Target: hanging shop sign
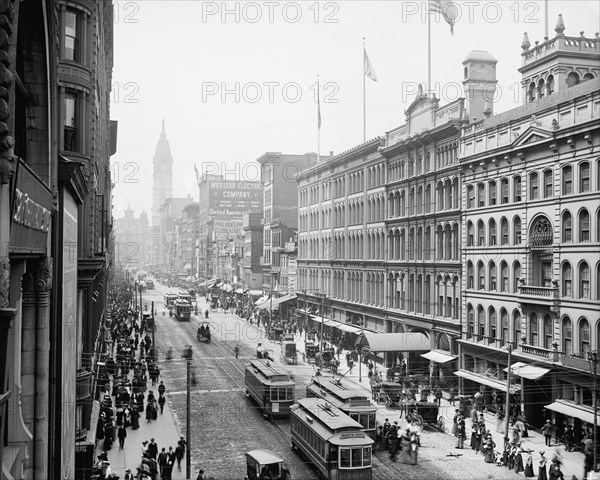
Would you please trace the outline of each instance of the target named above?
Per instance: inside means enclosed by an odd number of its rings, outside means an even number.
[[[53,205],[51,192],[47,187],[24,162],[20,160],[12,201],[11,224],[11,231],[9,249],[9,253],[40,254],[46,254],[48,249],[48,237],[51,227]]]

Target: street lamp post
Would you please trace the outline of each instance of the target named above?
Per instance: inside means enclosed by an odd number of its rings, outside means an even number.
[[[191,345],[187,347],[186,358],[187,395],[186,416],[186,422],[187,426],[186,431],[186,440],[187,444],[186,453],[186,479],[189,480],[191,472],[191,455],[190,451],[191,447],[191,371],[192,349]]]

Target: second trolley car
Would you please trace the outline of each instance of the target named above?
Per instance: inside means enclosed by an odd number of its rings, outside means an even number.
[[[189,321],[191,316],[192,307],[190,303],[180,300],[175,300],[173,308],[173,313],[175,317],[178,321]]]
[[[362,425],[349,417],[330,403],[320,398],[304,398],[291,408],[291,424],[292,448],[300,450],[319,470],[322,477],[328,480],[372,480],[372,446],[374,442],[364,431]]]
[[[290,378],[287,372],[281,368],[273,365],[269,360],[259,359],[252,361],[246,365],[245,376],[246,395],[257,403],[261,411],[270,419],[276,416],[287,416],[290,412],[290,408],[294,402],[295,390],[295,384]]]
[[[312,382],[307,387],[307,397],[317,397],[322,398],[332,404],[354,420],[360,423],[367,434],[374,438],[376,435],[376,417],[377,407],[370,401],[368,393],[359,390],[350,382],[342,378],[338,379],[327,377],[319,376],[312,378]]]

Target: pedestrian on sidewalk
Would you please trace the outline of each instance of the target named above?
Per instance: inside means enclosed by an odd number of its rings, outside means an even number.
[[[456,448],[461,449],[465,448],[464,447],[464,441],[466,438],[466,427],[464,418],[460,415],[459,416],[457,422],[457,434],[456,432],[457,440],[457,444]]]
[[[156,460],[158,453],[158,447],[156,443],[154,438],[150,438],[152,439],[148,445],[147,450],[151,456],[152,459]]]
[[[350,357],[348,361],[349,373],[352,374],[352,370],[354,365],[354,361],[352,357]]]
[[[161,453],[158,455],[158,459],[157,461],[159,468],[159,473],[162,479],[163,475],[163,470],[168,461],[168,457],[166,453],[166,449],[164,447],[161,449]]]
[[[187,447],[187,443],[183,435],[180,438],[179,442],[178,440],[178,446],[181,446],[183,452],[185,455],[185,451]]]
[[[545,456],[545,452],[544,451],[540,451],[541,458],[540,460],[538,472],[538,476],[537,480],[547,480],[547,476],[546,467],[547,460]]]
[[[175,450],[175,459],[176,457],[178,471],[181,471],[181,460],[183,459],[184,455],[184,450],[182,446],[178,445]]]
[[[160,410],[160,414],[162,415],[164,410],[164,406],[166,402],[165,397],[162,395],[160,395],[158,401],[159,406]]]
[[[165,395],[166,389],[165,385],[164,385],[163,381],[161,381],[159,386],[158,387],[158,391],[159,395]]]
[[[574,433],[573,428],[572,426],[568,424],[565,429],[564,435],[565,443],[565,450],[568,452],[572,451],[574,447]]]
[[[553,431],[553,427],[552,423],[550,419],[548,419],[542,428],[542,432],[545,438],[545,445],[549,447],[551,446],[552,435]]]
[[[127,438],[127,433],[126,429],[124,425],[119,426],[119,427],[117,435],[119,440],[119,446],[120,450],[124,450],[124,444],[126,436]]]
[[[134,480],[134,477],[131,471],[131,469],[127,469],[124,478],[124,480]]]
[[[239,355],[239,352],[240,350],[238,346],[235,346],[234,348],[235,358],[237,359]]]
[[[588,437],[584,443],[584,480],[585,480],[589,477],[589,473],[595,471],[594,458],[594,443],[592,439]]]

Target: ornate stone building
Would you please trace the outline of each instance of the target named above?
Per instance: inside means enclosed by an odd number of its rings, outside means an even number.
[[[173,160],[169,143],[166,136],[164,119],[161,133],[155,149],[155,154],[153,158],[153,192],[152,214],[153,246],[153,259],[152,263],[157,265],[161,263],[161,248],[163,244],[161,241],[161,208],[166,200],[173,197],[172,176],[172,172]]]
[[[462,173],[462,249],[463,331],[460,348],[461,393],[466,394],[482,389],[487,403],[491,406],[494,392],[499,405],[503,405],[507,382],[508,347],[512,349],[513,379],[511,386],[511,403],[525,412],[529,424],[539,428],[548,417],[556,422],[557,436],[561,437],[566,424],[573,424],[577,443],[581,440],[582,427],[592,422],[592,380],[587,353],[600,348],[600,38],[570,37],[565,35],[563,20],[559,17],[555,36],[532,47],[526,35],[523,41],[522,64],[523,106],[477,121],[462,130],[460,145],[460,165]]]
[[[112,3],[85,1],[16,1],[1,2],[0,83],[0,177],[0,437],[1,478],[81,478],[82,473],[76,469],[76,446],[93,455],[93,433],[90,442],[85,442],[88,432],[96,431],[91,423],[94,395],[94,368],[103,344],[105,302],[109,281],[111,233],[111,207],[109,157],[115,150],[117,125],[109,121],[109,99],[112,65]]]

